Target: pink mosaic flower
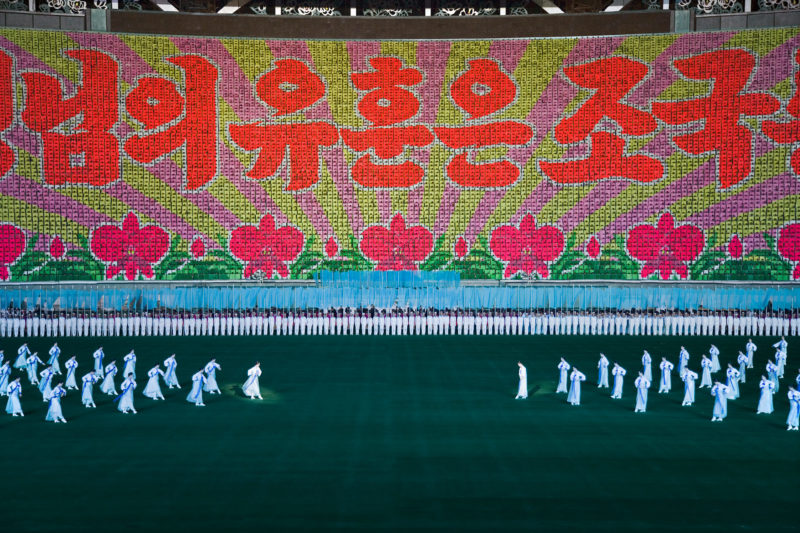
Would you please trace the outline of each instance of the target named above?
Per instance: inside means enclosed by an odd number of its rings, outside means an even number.
[[[740,259],[743,254],[743,245],[738,235],[734,234],[730,241],[728,245],[728,252],[732,259]]]
[[[286,263],[295,259],[301,252],[304,242],[304,236],[298,229],[288,226],[276,228],[272,215],[266,213],[261,219],[258,227],[247,225],[239,227],[232,231],[229,244],[231,253],[236,257],[246,263],[243,275],[247,279],[260,270],[267,278],[271,278],[274,272],[284,278],[289,277],[289,271]]]
[[[796,264],[792,274],[792,279],[796,279],[800,278],[800,223],[794,223],[783,228],[780,232],[777,244],[778,253],[783,257]]]
[[[537,228],[535,219],[533,215],[527,213],[520,223],[518,228],[512,225],[501,226],[495,229],[491,236],[489,245],[492,252],[500,260],[508,263],[504,273],[504,277],[510,277],[519,272],[523,272],[529,275],[536,272],[543,278],[548,278],[550,274],[547,263],[554,261],[562,254],[564,247],[564,237],[562,231],[553,226],[545,225]]]
[[[454,249],[455,256],[460,259],[464,257],[468,252],[468,246],[466,241],[463,237],[459,237],[455,244]]]
[[[57,260],[62,258],[65,254],[65,247],[60,237],[56,236],[51,242],[49,249],[50,254],[53,258]]]
[[[324,249],[325,253],[328,258],[334,258],[338,252],[339,247],[334,237],[330,237],[327,242]]]
[[[206,250],[205,244],[202,237],[197,237],[191,245],[190,250],[191,255],[196,259],[200,259],[205,256]]]
[[[360,244],[360,248],[364,255],[377,263],[376,269],[381,271],[398,270],[417,270],[419,262],[423,261],[431,253],[433,246],[433,234],[423,226],[407,226],[403,216],[398,213],[393,217],[388,228],[381,226],[371,226],[364,230]]]
[[[688,268],[686,263],[695,260],[703,250],[705,243],[705,238],[702,232],[698,227],[687,224],[676,227],[673,216],[669,213],[664,213],[659,219],[656,226],[646,225],[640,225],[633,228],[629,233],[627,244],[628,253],[634,258],[644,263],[640,273],[640,278],[646,278],[658,270],[661,280],[667,280],[673,272],[677,273],[681,279],[686,279],[688,275]]]
[[[4,224],[0,226],[0,280],[9,280],[10,274],[8,267],[14,263],[22,254],[25,248],[26,243],[23,231],[12,225]]]
[[[586,252],[590,259],[596,259],[600,254],[601,248],[599,242],[595,236],[592,236],[588,242],[586,246]]]
[[[90,246],[92,251],[100,260],[110,264],[106,271],[106,278],[111,279],[117,276],[121,271],[125,270],[125,278],[130,281],[134,280],[139,272],[146,278],[152,278],[154,274],[152,266],[163,258],[169,247],[169,236],[166,231],[155,225],[140,227],[138,217],[131,211],[122,222],[122,227],[111,225],[100,226],[93,233]]]

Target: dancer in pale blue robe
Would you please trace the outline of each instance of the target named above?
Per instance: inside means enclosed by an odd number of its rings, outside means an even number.
[[[703,355],[701,360],[702,376],[701,383],[699,388],[703,388],[706,387],[711,388],[713,384],[711,374],[711,369],[712,363],[710,359]]]
[[[773,404],[773,395],[775,391],[773,382],[763,375],[759,385],[761,392],[756,414],[770,414],[774,411]]]
[[[633,384],[637,390],[635,412],[646,412],[646,409],[648,397],[648,390],[650,386],[650,379],[649,381],[641,371]]]
[[[136,360],[136,355],[132,349],[128,354],[124,356],[124,360],[125,364],[123,372],[123,376],[127,377],[130,373],[133,377],[134,380],[136,376],[135,370]]]
[[[570,377],[570,387],[567,400],[571,405],[575,406],[580,405],[581,389],[580,383],[586,380],[586,376],[576,368],[573,368]]]
[[[661,376],[659,389],[658,393],[669,393],[671,390],[671,372],[675,366],[665,358],[662,357],[662,361],[659,366],[661,372]]]
[[[775,355],[775,361],[777,368],[777,372],[778,378],[783,378],[787,359],[787,353],[779,350]]]
[[[104,356],[104,352],[102,347],[100,347],[93,353],[94,365],[94,369],[95,373],[98,378],[103,379],[104,377],[104,366],[103,362]]]
[[[800,391],[799,391],[793,387],[789,387],[788,396],[790,406],[790,410],[787,419],[787,430],[791,430],[798,431],[800,426]]]
[[[26,367],[29,380],[31,385],[39,385],[38,374],[38,364],[44,364],[42,360],[38,356],[38,352],[34,352],[28,357],[26,361],[27,365]]]
[[[119,402],[118,403],[117,409],[124,414],[131,412],[135,414],[137,413],[134,406],[134,390],[136,387],[136,383],[134,379],[133,373],[129,373],[121,386],[122,393],[114,400]]]
[[[709,350],[709,355],[710,353],[712,363],[711,372],[714,373],[720,370],[721,366],[719,360],[719,351],[717,347],[712,344]]]
[[[565,361],[563,357],[558,365],[559,373],[559,382],[557,388],[556,393],[567,393],[568,391],[567,385],[568,377],[568,372],[571,367],[569,363]]]
[[[642,357],[643,375],[648,382],[652,381],[652,359],[650,354],[645,350]]]
[[[162,393],[159,382],[159,376],[164,376],[165,374],[163,370],[161,370],[160,365],[157,365],[148,371],[148,381],[143,391],[143,395],[154,400],[165,399]]]
[[[61,351],[60,347],[58,347],[57,343],[53,343],[55,344],[50,348],[49,353],[50,359],[49,357],[48,364],[52,367],[54,374],[62,375],[62,374],[59,362],[59,358]]]
[[[621,399],[622,397],[623,385],[624,377],[626,374],[626,370],[617,363],[615,362],[612,370],[612,374],[614,377],[614,385],[611,397],[613,399]]]
[[[118,394],[114,382],[114,378],[118,371],[116,365],[115,361],[113,361],[107,365],[104,370],[105,372],[105,376],[100,386],[100,391],[108,395],[115,396]]]
[[[31,354],[31,353],[26,343],[18,348],[18,355],[13,366],[17,369],[27,369],[27,359]]]
[[[748,357],[748,363],[747,368],[749,369],[754,368],[753,364],[754,358],[754,352],[757,351],[757,346],[753,343],[752,339],[748,339],[748,343],[746,345],[746,353]]]
[[[781,340],[772,345],[778,351],[787,352],[788,347],[788,343],[782,335]]]
[[[0,350],[0,365],[4,364],[4,350]]]
[[[682,406],[691,406],[695,400],[695,383],[699,375],[687,368],[683,372],[682,376],[685,386],[685,394],[683,399]]]
[[[767,374],[774,387],[774,392],[779,392],[779,379],[777,373],[777,365],[770,360],[769,360],[766,367]]]
[[[800,369],[798,369],[798,374],[796,377],[796,381],[798,390],[800,390]]]
[[[69,359],[65,362],[65,367],[67,371],[65,382],[65,386],[67,390],[78,390],[78,388],[75,375],[78,364],[74,356]]]
[[[49,406],[45,420],[57,423],[61,422],[66,423],[67,422],[63,415],[61,405],[61,397],[66,396],[66,391],[63,387],[61,382],[52,391],[49,400]]]
[[[727,378],[727,386],[729,389],[730,394],[729,399],[733,400],[738,399],[740,395],[739,388],[739,382],[740,372],[736,368],[729,364],[726,372]]]
[[[50,394],[52,393],[52,385],[51,387],[53,376],[55,375],[52,367],[46,367],[40,374],[41,379],[39,383],[39,389],[43,397],[43,402],[48,402],[50,398]]]
[[[167,386],[171,389],[175,387],[179,389],[181,388],[176,375],[176,370],[177,364],[174,353],[164,361],[165,371],[165,377],[164,379]]]
[[[11,372],[11,366],[9,361],[6,361],[0,368],[0,396],[6,396]]]
[[[747,355],[740,352],[737,358],[737,362],[739,363],[739,370],[740,376],[739,383],[746,383],[746,371],[748,359]]]
[[[93,385],[101,379],[94,370],[93,370],[82,377],[82,403],[87,408],[97,408],[93,399]]]
[[[202,393],[203,391],[203,386],[206,380],[203,369],[192,375],[192,388],[186,399],[187,401],[195,404],[195,406],[204,406]]]
[[[608,370],[609,362],[605,355],[601,353],[600,358],[598,362],[598,388],[609,388],[609,374]]]
[[[211,394],[221,394],[216,378],[216,371],[221,369],[221,367],[214,358],[203,368],[206,375],[206,381],[203,390]],[[527,384],[526,386],[526,396],[527,394]]]
[[[257,397],[261,400],[263,400],[260,390],[259,381],[259,376],[261,376],[262,372],[260,368],[260,362],[257,362],[255,366],[247,371],[248,378],[242,387],[244,394],[251,399]]]
[[[681,346],[679,357],[679,363],[678,370],[679,376],[683,376],[683,371],[687,368],[689,359],[690,359],[690,353],[686,350],[684,346]]]
[[[20,400],[22,388],[19,377],[10,382],[7,389],[8,399],[6,407],[6,412],[15,416],[24,416],[21,406]]]
[[[727,415],[727,402],[730,392],[728,387],[717,381],[711,390],[711,395],[715,397],[715,401],[714,403],[712,421],[722,421]]]

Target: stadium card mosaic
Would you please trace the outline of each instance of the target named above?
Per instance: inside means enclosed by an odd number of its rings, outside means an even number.
[[[322,270],[452,270],[469,279],[599,279],[792,280],[800,278],[800,30],[795,28],[730,32],[537,40],[360,42],[185,38],[0,29],[0,281],[307,278]]]

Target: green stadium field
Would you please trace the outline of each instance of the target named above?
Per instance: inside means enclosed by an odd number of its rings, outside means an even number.
[[[2,531],[146,532],[153,531],[427,530],[476,531],[799,531],[800,432],[786,432],[787,390],[797,374],[798,359],[790,338],[788,367],[772,415],[756,415],[758,380],[775,339],[757,338],[756,364],[724,423],[710,423],[713,400],[706,388],[698,391],[695,407],[681,407],[682,383],[673,372],[673,393],[659,396],[657,364],[664,354],[675,364],[681,343],[691,352],[690,368],[698,370],[700,357],[712,341],[720,348],[723,368],[743,347],[747,338],[669,337],[217,337],[61,339],[62,363],[71,355],[78,355],[79,377],[91,367],[91,352],[102,343],[108,362],[134,348],[138,356],[137,415],[124,415],[95,387],[96,410],[82,408],[78,392],[71,392],[62,403],[68,424],[44,423],[46,408],[37,389],[25,384],[22,401],[25,418],[0,415],[2,493],[0,507]],[[165,390],[165,403],[142,398],[148,368],[176,351],[183,390]],[[222,396],[206,397],[206,408],[185,402],[190,376],[214,355],[221,365]],[[562,355],[587,375],[579,408],[567,405],[565,395],[555,395],[558,359]],[[595,388],[598,352],[628,368],[623,400],[610,400],[608,391]],[[653,355],[654,381],[646,414],[634,414],[634,382],[643,348]],[[263,402],[244,398],[239,386],[254,361],[262,361]],[[528,366],[530,399],[515,402],[518,359]],[[45,355],[53,339],[30,339],[30,348]],[[12,360],[20,339],[1,339],[0,345]]]

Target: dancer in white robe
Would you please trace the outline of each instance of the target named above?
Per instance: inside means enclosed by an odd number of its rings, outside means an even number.
[[[748,358],[746,354],[739,352],[737,359],[739,366],[739,371],[740,375],[739,382],[744,384],[746,381],[746,373]]]
[[[567,393],[568,391],[567,384],[568,372],[571,367],[569,363],[562,357],[560,363],[558,364],[559,374],[559,382],[555,393]]]
[[[50,394],[52,393],[52,389],[51,385],[54,375],[52,367],[46,367],[40,374],[41,379],[38,386],[41,393],[43,397],[43,402],[48,402],[50,398]]]
[[[665,358],[662,357],[662,361],[659,366],[661,372],[661,376],[659,389],[658,393],[669,393],[671,390],[671,373],[674,367],[672,363]]]
[[[790,410],[787,419],[787,430],[794,431],[800,430],[800,391],[799,391],[793,387],[789,387],[788,396],[790,406]]]
[[[712,421],[722,421],[727,415],[727,403],[730,393],[729,389],[726,385],[719,382],[716,382],[711,390],[711,395],[715,397],[715,400],[713,410]]]
[[[748,361],[747,368],[750,369],[754,368],[754,352],[757,351],[757,346],[753,343],[752,339],[748,339],[748,343],[746,345],[746,353],[748,357]]]
[[[757,414],[770,414],[774,411],[773,404],[773,395],[775,391],[773,382],[766,377],[762,375],[759,386],[761,390],[760,397],[757,409]]]
[[[648,382],[652,382],[652,359],[650,354],[645,350],[642,357],[643,372],[643,376]]]
[[[59,383],[51,392],[49,400],[49,406],[45,420],[54,422],[55,423],[65,423],[67,422],[63,415],[61,405],[61,398],[67,394],[62,383]]]
[[[699,388],[703,388],[706,387],[711,388],[713,384],[712,382],[711,371],[712,363],[710,359],[703,355],[701,360],[702,376],[701,383]]]
[[[14,417],[19,416],[25,416],[21,407],[20,399],[22,392],[22,388],[19,377],[10,382],[7,389],[8,399],[6,407],[6,412]]]
[[[648,397],[648,390],[650,386],[650,379],[649,381],[641,371],[633,384],[637,390],[635,412],[646,412],[646,409]]]
[[[93,385],[101,379],[94,370],[82,376],[81,398],[83,405],[87,408],[97,408],[93,399]]]
[[[123,376],[133,375],[132,376],[135,381],[136,376],[135,370],[136,360],[136,355],[132,349],[128,354],[124,356],[124,360],[125,364],[123,372]]]
[[[612,370],[612,374],[614,377],[614,385],[611,397],[613,399],[621,399],[622,397],[623,385],[624,377],[626,374],[626,370],[617,363],[615,362]]]
[[[260,362],[257,362],[247,373],[248,377],[242,388],[245,395],[252,399],[256,397],[261,400],[263,400],[260,390],[259,381],[259,376],[261,376],[262,372],[260,368]]]
[[[777,365],[770,360],[769,360],[765,368],[767,373],[768,377],[773,384],[774,392],[779,392],[779,379],[777,373]]]
[[[683,376],[683,371],[687,368],[690,357],[689,353],[684,346],[681,346],[679,357],[679,363],[678,370],[679,376]]]
[[[608,377],[609,375],[608,370],[609,362],[605,355],[601,353],[600,358],[598,362],[598,388],[609,388],[609,383]]]
[[[685,385],[685,394],[683,399],[682,406],[691,406],[695,400],[695,383],[699,375],[687,368],[683,372],[682,378]]]
[[[67,371],[65,382],[65,388],[68,390],[78,390],[78,388],[75,375],[78,364],[74,356],[69,359],[65,362],[65,367]]]
[[[38,372],[38,364],[45,364],[38,356],[38,352],[34,352],[27,358],[26,363],[26,367],[29,380],[31,385],[39,385]]]
[[[159,376],[163,377],[165,374],[158,364],[148,371],[148,381],[143,391],[143,395],[154,400],[165,399],[161,390],[159,380]]]
[[[712,344],[709,350],[709,354],[711,358],[712,363],[711,372],[714,373],[720,370],[721,366],[719,360],[719,351],[717,347]]]
[[[103,347],[99,347],[93,354],[94,364],[94,370],[98,378],[104,378],[104,366],[103,362],[104,356]]]
[[[174,353],[168,357],[168,358],[164,360],[165,372],[165,382],[170,389],[174,387],[181,388],[177,378],[176,373],[177,362]]]
[[[727,384],[726,384],[729,389],[729,399],[733,400],[739,398],[739,382],[740,372],[736,368],[729,364],[728,365],[728,369],[726,370],[727,380]]]
[[[53,343],[55,344],[50,348],[49,353],[50,357],[48,361],[48,365],[52,367],[54,374],[60,375],[62,374],[59,362],[59,358],[61,351],[57,343]]]
[[[121,385],[121,394],[114,400],[119,402],[117,408],[121,412],[124,414],[131,412],[135,415],[137,412],[134,406],[134,390],[137,385],[134,379],[133,373],[128,373],[126,379]]]
[[[204,370],[206,375],[206,379],[203,390],[211,394],[221,394],[216,378],[216,371],[221,369],[221,367],[214,358],[205,365]]]
[[[10,378],[10,375],[12,371],[10,361],[6,361],[0,368],[0,396],[6,396]]]
[[[581,391],[581,382],[586,380],[586,376],[576,368],[573,368],[570,377],[570,387],[567,400],[571,405],[575,406],[580,405]]]
[[[18,355],[13,366],[17,369],[27,369],[27,359],[31,354],[26,342],[18,348]]]
[[[188,402],[193,403],[197,406],[204,406],[202,392],[203,394],[203,386],[206,382],[206,378],[204,374],[204,370],[200,370],[192,376],[192,388],[186,399]]]
[[[105,372],[105,376],[100,386],[100,391],[108,395],[115,396],[118,394],[115,386],[114,379],[118,371],[116,366],[116,362],[113,361],[107,365],[104,370]]]
[[[519,372],[518,371],[519,377],[518,392],[515,399],[527,399],[528,395],[527,378],[527,371],[525,366],[520,362],[518,362]]]

